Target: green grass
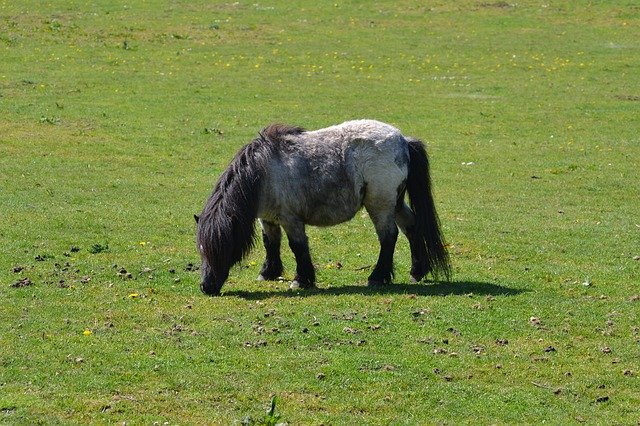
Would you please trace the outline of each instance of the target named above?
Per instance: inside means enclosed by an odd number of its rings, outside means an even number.
[[[640,421],[640,325],[639,321],[640,239],[640,72],[640,9],[631,1],[507,2],[334,2],[80,1],[0,1],[0,423],[19,424],[239,424],[243,419],[270,420],[267,410],[274,394],[280,419],[291,424],[460,424],[554,423],[631,424]],[[308,229],[320,290],[290,293],[285,282],[255,283],[263,252],[261,246],[232,271],[221,298],[208,298],[199,293],[193,215],[199,212],[216,179],[236,151],[268,123],[277,121],[317,128],[364,116],[386,121],[428,142],[439,211],[452,254],[454,281],[408,285],[409,253],[407,240],[400,240],[396,252],[396,284],[384,290],[366,289],[367,266],[375,262],[378,246],[371,222],[361,213],[351,223],[328,229]],[[286,278],[292,279],[293,257],[285,250]]]

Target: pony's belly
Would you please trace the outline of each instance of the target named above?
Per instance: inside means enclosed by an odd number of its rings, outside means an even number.
[[[310,214],[303,218],[304,222],[309,225],[323,227],[336,225],[351,220],[359,209],[359,207],[352,207],[347,209],[343,207],[341,208],[330,207],[328,208],[317,208]]]
[[[345,185],[344,182],[334,182],[331,190],[318,191],[317,193],[307,194],[306,204],[301,202],[297,204],[298,208],[296,209],[299,216],[305,223],[314,226],[333,226],[351,220],[357,212],[362,206],[363,197],[359,195],[359,191],[354,191],[352,185]],[[305,197],[300,197],[300,201]]]
[[[336,225],[351,220],[362,206],[359,200],[341,204],[329,203],[325,199],[323,203],[308,204],[300,202],[294,205],[288,204],[286,207],[281,205],[272,205],[268,208],[260,209],[258,216],[266,221],[285,226],[289,223],[294,222],[302,222],[307,225],[324,227]]]

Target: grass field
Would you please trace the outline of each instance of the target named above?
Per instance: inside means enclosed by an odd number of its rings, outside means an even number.
[[[638,424],[640,414],[640,7],[632,0],[600,1],[399,1],[265,2],[157,1],[0,1],[0,424],[237,424],[250,418],[259,424],[275,394],[277,412],[287,424]],[[364,212],[344,226],[308,230],[320,290],[289,293],[287,282],[255,282],[263,255],[261,246],[233,270],[220,298],[200,294],[193,223],[215,181],[238,148],[270,122],[285,122],[313,129],[355,118],[376,118],[428,142],[438,208],[454,266],[453,282],[408,284],[409,244],[402,238],[396,250],[396,283],[382,290],[369,290],[364,283],[379,250],[373,228]],[[293,258],[287,249],[284,255],[287,280],[293,278]]]

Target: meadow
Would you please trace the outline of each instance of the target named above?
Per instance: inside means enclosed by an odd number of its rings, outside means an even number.
[[[290,424],[637,424],[640,420],[640,170],[640,7],[633,1],[370,1],[162,1],[0,0],[0,424],[267,424],[276,417],[264,416],[274,395],[280,421]],[[372,224],[363,211],[345,225],[308,231],[318,278],[317,291],[288,291],[295,267],[291,253],[284,249],[285,274],[282,282],[255,282],[265,252],[261,246],[233,270],[220,298],[200,294],[193,214],[199,213],[216,180],[237,150],[271,122],[282,122],[314,129],[357,118],[372,118],[390,123],[427,143],[438,210],[452,258],[453,281],[409,283],[410,256],[407,240],[400,237],[395,256],[395,283],[383,289],[367,289],[365,281],[379,249]]]

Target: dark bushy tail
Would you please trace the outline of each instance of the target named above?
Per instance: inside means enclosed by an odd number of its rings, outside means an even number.
[[[451,269],[449,256],[442,233],[432,194],[428,156],[423,143],[416,139],[408,139],[410,157],[407,188],[411,208],[415,216],[415,232],[419,245],[426,248],[424,255],[429,266],[430,271],[436,280],[441,274],[449,281],[451,277]]]

